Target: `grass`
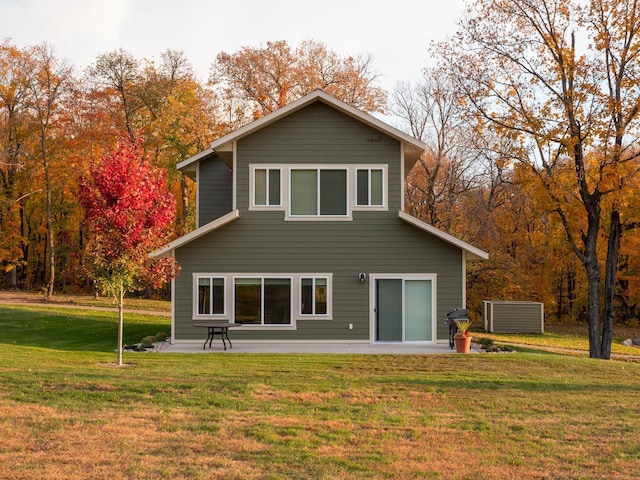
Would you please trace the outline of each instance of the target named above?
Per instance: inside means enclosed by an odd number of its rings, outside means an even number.
[[[124,353],[128,368],[113,368],[116,320],[113,313],[56,308],[42,312],[32,307],[0,307],[0,479],[108,479],[117,478],[172,479],[375,479],[611,478],[632,479],[640,469],[640,364],[589,359],[545,353],[459,355],[291,355]],[[166,318],[126,315],[125,334],[130,343],[168,327]]]
[[[91,296],[83,295],[56,295],[53,301],[63,304],[64,302],[81,306],[100,307],[117,307],[117,303],[110,297],[100,297],[96,298]],[[131,310],[148,310],[169,313],[171,305],[169,301],[153,299],[147,299],[131,297],[125,298],[125,308]]]
[[[474,333],[473,336],[489,338],[495,341],[500,342],[525,346],[557,348],[562,349],[585,351],[588,355],[589,349],[587,325],[548,325],[544,334],[510,334],[484,333]],[[640,356],[640,350],[636,348],[622,345],[622,341],[628,338],[635,337],[640,337],[640,331],[636,328],[620,326],[614,326],[614,337],[612,345],[612,353],[615,354]]]
[[[103,352],[113,351],[117,346],[117,312],[109,311],[80,310],[49,306],[43,308],[35,306],[0,306],[0,328],[1,333],[0,343],[65,350]],[[139,342],[144,336],[153,335],[161,331],[170,333],[170,320],[167,318],[130,313],[125,313],[125,321],[124,344],[133,344]]]

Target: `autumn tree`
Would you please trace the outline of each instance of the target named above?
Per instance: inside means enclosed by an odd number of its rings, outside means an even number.
[[[613,324],[613,293],[615,285],[621,232],[636,225],[635,218],[627,218],[618,198],[637,186],[637,169],[629,168],[637,154],[632,147],[638,132],[640,64],[639,58],[640,4],[639,0],[592,0],[587,3],[574,0],[476,0],[470,4],[457,36],[436,48],[444,70],[453,79],[470,106],[501,135],[512,140],[512,147],[502,156],[527,166],[545,193],[549,208],[561,222],[570,246],[584,268],[587,280],[590,356],[596,358],[610,358]],[[606,242],[604,303],[602,297],[602,273],[599,243],[601,237]]]
[[[112,128],[126,131],[131,135],[142,132],[145,146],[153,155],[152,160],[155,165],[168,170],[171,189],[181,198],[177,227],[181,235],[191,227],[194,207],[192,203],[193,188],[185,177],[175,170],[176,164],[202,150],[219,134],[214,95],[199,82],[185,53],[179,50],[167,50],[161,53],[159,63],[146,59],[138,59],[126,50],[120,49],[99,56],[95,64],[88,72],[87,81],[92,87],[89,92],[95,100],[98,107],[96,113],[101,115],[105,111],[109,112]]]
[[[321,89],[347,103],[366,112],[383,112],[386,106],[386,93],[375,84],[378,75],[373,68],[371,56],[364,54],[342,57],[318,41],[306,41],[293,50],[285,41],[273,41],[259,47],[244,47],[232,54],[221,52],[212,66],[210,83],[222,91],[221,96],[226,104],[229,122],[235,126],[239,123],[245,123],[249,120],[261,117],[317,89]],[[249,113],[251,118],[244,118],[244,113]]]
[[[55,242],[56,234],[53,223],[53,194],[52,161],[53,151],[59,143],[52,133],[65,96],[70,88],[73,79],[72,74],[72,68],[63,61],[58,60],[51,46],[43,44],[30,49],[25,66],[27,86],[29,97],[28,106],[37,124],[39,149],[38,156],[44,171],[44,189],[46,197],[46,207],[45,212],[47,236],[49,274],[47,281],[46,297],[50,297],[54,293],[56,269]]]
[[[194,194],[187,178],[175,169],[176,164],[207,148],[211,141],[223,133],[215,115],[216,108],[214,95],[197,81],[191,65],[184,52],[176,50],[167,50],[161,54],[161,63],[157,66],[152,63],[147,64],[142,76],[144,85],[141,97],[151,116],[151,120],[147,127],[148,134],[147,144],[153,147],[155,152],[155,164],[168,170],[171,183],[180,193],[179,218],[176,226],[179,234],[184,234],[192,227],[195,207],[191,201]]]
[[[427,148],[410,173],[407,181],[406,198],[409,213],[449,232],[454,228],[453,224],[458,216],[457,207],[460,197],[478,186],[480,170],[476,168],[478,151],[475,145],[477,132],[472,123],[474,119],[469,117],[456,92],[446,79],[437,76],[436,72],[426,71],[423,80],[416,87],[406,83],[399,83],[395,88],[392,95],[391,110],[413,136],[425,142]]]
[[[101,291],[112,296],[118,303],[119,316],[118,329],[118,365],[122,365],[123,335],[123,306],[126,293],[149,284],[159,286],[176,274],[177,266],[172,259],[152,260],[148,253],[169,241],[173,234],[173,224],[175,212],[175,200],[168,190],[165,172],[153,166],[143,151],[140,136],[131,141],[123,138],[113,151],[104,155],[99,162],[94,163],[80,182],[79,199],[86,213],[86,220],[93,236],[89,250],[88,267],[97,286]]]
[[[143,103],[138,93],[141,78],[140,63],[131,53],[121,48],[117,50],[101,54],[89,71],[90,78],[94,81],[97,89],[104,89],[106,105],[111,113],[114,123],[118,129],[127,131],[132,141],[141,126],[140,111],[143,107]]]
[[[29,134],[29,117],[27,103],[27,84],[24,72],[24,53],[6,39],[0,46],[0,263],[7,274],[7,288],[17,288],[17,268],[24,260],[24,246],[26,241],[20,228],[20,214],[21,202],[28,196],[38,192],[38,188],[33,188],[28,191],[23,190],[25,177],[24,173],[26,169],[27,138]]]

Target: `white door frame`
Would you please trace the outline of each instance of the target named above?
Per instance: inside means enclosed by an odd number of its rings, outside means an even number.
[[[426,343],[431,344],[437,342],[437,274],[383,274],[371,273],[369,276],[369,291],[370,307],[369,309],[370,323],[369,329],[370,333],[370,343],[390,343],[388,342],[377,342],[375,338],[376,324],[377,293],[376,286],[377,280],[382,279],[398,279],[403,281],[402,316],[402,341],[398,343]],[[431,315],[432,317],[432,340],[421,342],[407,342],[405,339],[404,282],[407,280],[426,280],[431,281],[432,295]]]

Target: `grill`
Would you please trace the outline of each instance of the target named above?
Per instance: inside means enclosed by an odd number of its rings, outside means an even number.
[[[449,343],[450,349],[453,349],[455,344],[454,339],[455,334],[458,332],[458,328],[456,324],[456,320],[468,320],[468,309],[462,308],[455,308],[455,309],[447,313],[444,320],[445,324],[449,326]]]

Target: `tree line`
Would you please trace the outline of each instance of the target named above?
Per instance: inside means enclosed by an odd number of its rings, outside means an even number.
[[[153,164],[165,170],[176,202],[176,235],[194,229],[194,185],[176,171],[175,164],[200,151],[217,138],[318,88],[370,114],[384,113],[397,126],[429,145],[409,177],[405,203],[410,213],[491,253],[491,260],[470,265],[468,304],[478,311],[482,299],[513,299],[543,301],[548,317],[588,323],[593,355],[607,357],[613,320],[631,322],[640,318],[640,234],[639,148],[640,82],[639,44],[640,18],[637,0],[523,0],[478,0],[468,2],[468,10],[453,38],[430,47],[430,54],[437,62],[418,84],[399,83],[389,94],[377,85],[378,75],[369,54],[342,55],[313,40],[293,47],[281,40],[217,55],[206,83],[198,80],[184,51],[163,51],[158,63],[136,57],[122,49],[102,54],[81,74],[57,58],[49,45],[18,48],[7,39],[0,46],[0,255],[7,288],[44,288],[49,295],[62,288],[90,288],[83,262],[90,235],[76,197],[79,177],[123,136],[140,139]]]

